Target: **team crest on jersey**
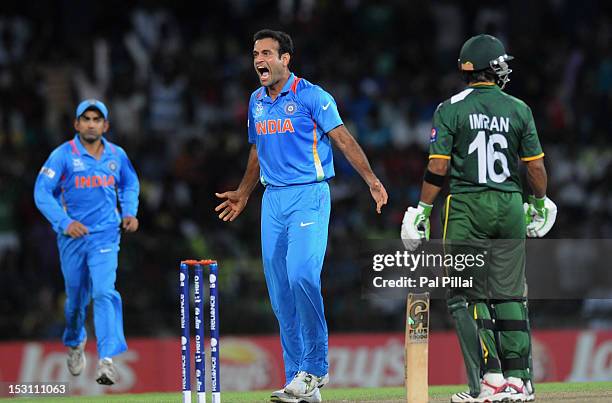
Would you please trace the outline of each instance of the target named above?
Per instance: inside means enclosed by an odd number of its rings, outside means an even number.
[[[294,114],[295,113],[297,109],[297,104],[294,102],[290,101],[286,103],[284,109],[285,114],[290,115]]]
[[[116,161],[111,161],[108,163],[108,167],[111,171],[115,172],[117,169],[117,165]]]
[[[77,158],[73,159],[73,171],[76,172],[80,172],[85,170],[86,169],[85,165],[81,159]]]
[[[253,113],[253,117],[256,118],[257,118],[263,115],[264,110],[263,105],[261,102],[257,102],[254,108]]]
[[[432,128],[431,130],[430,139],[430,143],[433,143],[437,141],[437,130],[436,128]]]

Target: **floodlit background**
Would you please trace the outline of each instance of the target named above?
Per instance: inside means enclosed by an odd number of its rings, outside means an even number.
[[[232,224],[220,222],[213,210],[217,202],[213,193],[236,188],[243,174],[248,150],[246,120],[249,94],[259,86],[252,64],[252,34],[262,28],[283,29],[293,37],[295,48],[291,71],[327,89],[335,98],[345,123],[359,141],[389,193],[389,203],[378,217],[367,188],[340,153],[335,153],[336,178],[331,181],[333,202],[328,251],[323,277],[323,289],[330,332],[401,332],[404,328],[404,303],[374,302],[361,298],[360,273],[347,256],[356,239],[370,237],[397,238],[404,210],[417,202],[427,156],[431,119],[437,104],[462,89],[456,63],[461,44],[473,34],[490,33],[501,39],[515,59],[507,92],[526,101],[533,111],[549,170],[549,197],[559,205],[559,217],[550,238],[611,238],[612,234],[612,12],[609,1],[467,1],[253,0],[213,1],[197,8],[168,1],[97,1],[58,0],[41,2],[2,0],[0,12],[0,340],[59,340],[63,329],[63,286],[54,232],[33,204],[33,184],[40,167],[52,149],[75,135],[72,126],[76,104],[83,98],[99,98],[109,106],[111,130],[106,137],[125,148],[141,179],[140,231],[122,238],[117,286],[123,297],[127,338],[178,336],[178,261],[183,258],[217,258],[221,269],[221,328],[224,335],[276,334],[278,328],[269,303],[260,261],[259,226],[261,186],[254,192],[244,213]],[[531,314],[534,328],[608,327],[612,312],[606,301],[534,301]],[[434,303],[431,326],[438,331],[452,329],[444,304]],[[433,216],[432,233],[440,237],[439,200]],[[608,270],[603,267],[584,267],[588,270]],[[554,264],[541,270],[557,270]]]

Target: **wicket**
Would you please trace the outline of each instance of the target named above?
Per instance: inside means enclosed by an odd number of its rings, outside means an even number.
[[[202,344],[204,340],[204,300],[202,294],[202,288],[203,266],[209,266],[210,314],[210,340],[211,362],[211,390],[213,403],[221,403],[219,368],[220,364],[219,357],[218,299],[217,279],[218,275],[218,266],[216,260],[185,260],[180,262],[180,310],[181,332],[181,355],[182,387],[183,403],[191,403],[191,376],[190,363],[191,359],[190,346],[190,325],[189,321],[190,297],[189,268],[194,266],[194,276],[193,281],[194,289],[195,365],[197,392],[197,403],[206,403],[205,380],[205,364],[206,360],[205,351]]]

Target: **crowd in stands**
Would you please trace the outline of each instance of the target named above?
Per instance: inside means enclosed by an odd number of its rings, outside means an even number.
[[[339,151],[335,153],[336,178],[331,181],[332,207],[329,246],[322,280],[330,331],[402,330],[404,302],[364,300],[359,270],[349,256],[360,240],[370,237],[397,239],[404,210],[417,202],[427,156],[432,115],[437,105],[463,88],[456,64],[461,43],[474,34],[485,32],[498,36],[515,58],[507,92],[524,100],[533,110],[549,173],[549,197],[557,203],[560,213],[551,238],[612,238],[612,11],[608,2],[556,0],[528,2],[427,1],[303,0],[236,0],[206,3],[202,13],[178,2],[146,1],[84,3],[74,0],[44,2],[3,1],[0,10],[0,294],[0,338],[57,338],[63,330],[63,286],[54,232],[33,204],[33,185],[41,165],[52,149],[74,136],[74,110],[79,100],[98,97],[109,105],[111,129],[106,138],[125,147],[141,179],[140,231],[123,237],[117,286],[124,299],[125,325],[128,335],[161,335],[178,333],[178,261],[190,257],[215,257],[221,262],[221,320],[224,334],[276,332],[276,324],[268,300],[260,258],[259,220],[261,188],[255,192],[243,214],[232,224],[220,222],[214,212],[215,192],[236,188],[245,168],[248,149],[246,122],[249,94],[260,85],[252,66],[252,34],[262,28],[282,29],[292,35],[296,47],[291,70],[333,93],[345,124],[360,142],[389,193],[389,203],[379,217],[366,187]],[[554,310],[549,302],[536,304],[532,312],[535,322],[549,323]],[[443,302],[436,301],[433,328],[448,328],[450,324]],[[440,236],[439,200],[432,216],[432,234]],[[586,320],[577,307],[572,314]]]

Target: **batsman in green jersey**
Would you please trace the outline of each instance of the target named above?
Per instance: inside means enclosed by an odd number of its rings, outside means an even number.
[[[448,267],[449,275],[473,277],[472,288],[454,288],[449,290],[448,307],[454,320],[468,375],[469,392],[452,395],[451,402],[534,401],[530,356],[531,341],[527,310],[525,270],[525,237],[542,237],[551,229],[556,217],[556,206],[546,196],[547,176],[543,160],[544,154],[540,144],[531,110],[524,102],[503,92],[511,71],[507,62],[514,58],[506,54],[503,44],[494,36],[478,35],[466,41],[461,50],[458,63],[467,87],[439,105],[434,115],[430,141],[430,153],[419,205],[408,209],[402,224],[401,236],[407,249],[415,250],[423,239],[429,239],[429,216],[434,202],[450,170],[450,194],[446,197],[442,214],[445,251],[452,254],[486,252],[486,267],[469,271],[456,271]],[[519,174],[520,161],[526,164],[528,182],[533,192],[524,205]]]

